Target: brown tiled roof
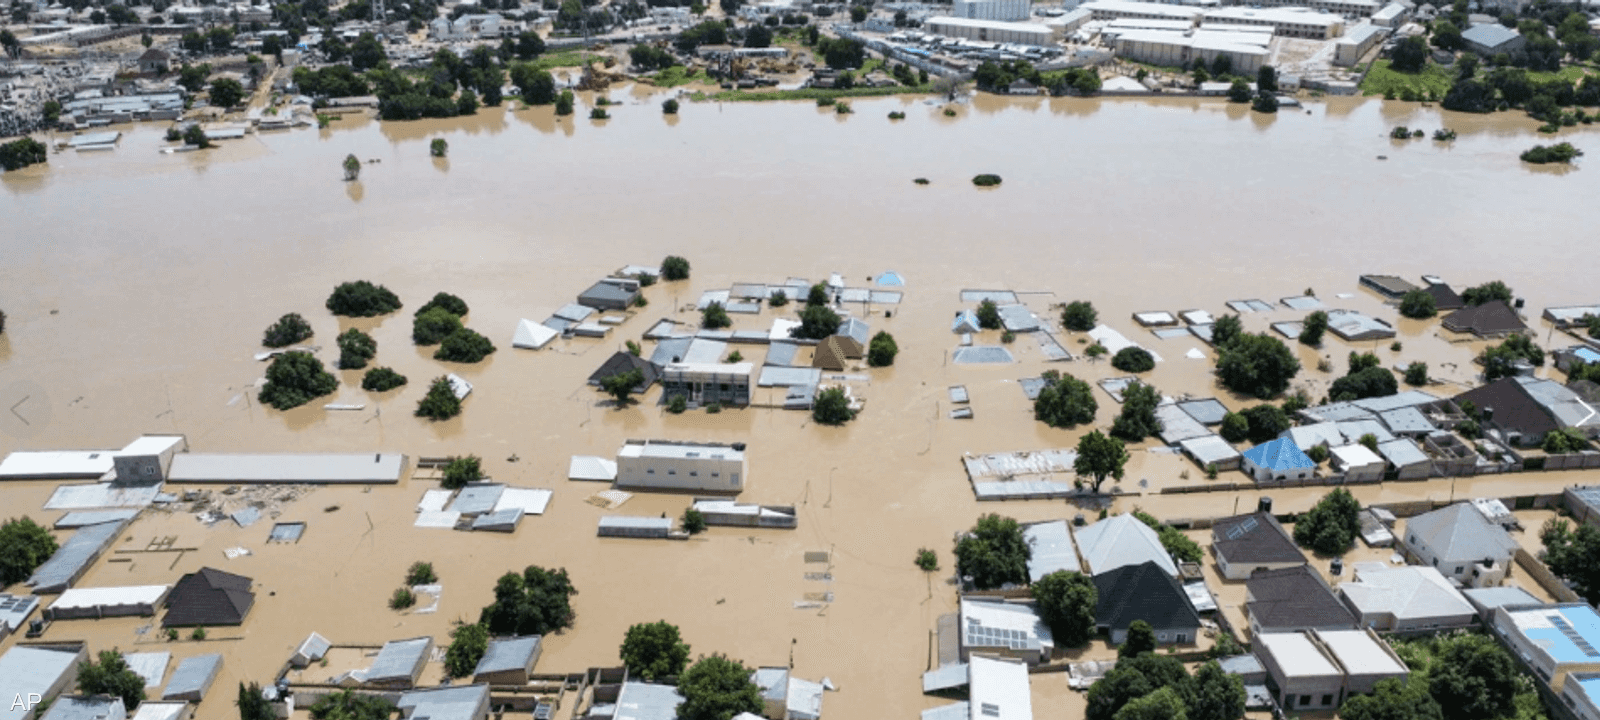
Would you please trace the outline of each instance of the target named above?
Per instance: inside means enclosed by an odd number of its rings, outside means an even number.
[[[846,366],[846,355],[841,336],[830,336],[819,343],[816,347],[813,358],[813,367],[825,370],[836,371],[843,371]]]

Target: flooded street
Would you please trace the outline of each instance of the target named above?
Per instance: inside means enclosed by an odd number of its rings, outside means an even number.
[[[853,99],[853,116],[805,103],[684,103],[679,118],[662,117],[659,96],[613,88],[612,121],[552,117],[548,108],[399,124],[347,118],[326,129],[249,136],[211,151],[161,155],[162,127],[131,125],[114,153],[52,154],[49,166],[0,175],[1,406],[26,398],[33,422],[0,424],[0,449],[119,448],[141,433],[182,432],[195,452],[400,452],[415,457],[478,453],[495,481],[555,490],[550,508],[508,536],[411,527],[418,498],[436,482],[414,477],[392,487],[319,489],[283,508],[279,521],[306,521],[306,537],[293,546],[264,543],[272,522],[208,527],[188,514],[145,513],[116,547],[135,549],[168,535],[193,552],[96,563],[79,587],[170,582],[205,565],[255,578],[259,595],[245,626],[168,644],[143,620],[59,621],[45,639],[90,639],[92,649],[171,649],[176,658],[221,651],[225,668],[197,718],[231,718],[237,681],[268,683],[309,631],[351,645],[430,635],[443,645],[454,620],[475,621],[499,574],[531,564],[568,569],[578,590],[575,627],[548,640],[538,671],[555,673],[613,664],[628,625],[662,619],[679,625],[696,655],[722,651],[753,665],[793,665],[798,677],[835,681],[824,707],[829,718],[904,718],[942,702],[919,693],[936,617],[953,610],[951,536],[988,511],[1032,521],[1079,513],[1062,502],[976,503],[960,455],[1072,446],[1080,433],[1040,425],[1016,381],[1054,367],[1089,380],[1122,375],[1105,363],[1046,364],[1031,339],[1017,340],[1015,366],[950,366],[960,288],[1013,288],[1043,318],[1053,303],[1092,299],[1102,321],[1165,358],[1147,378],[1166,394],[1216,395],[1234,409],[1254,404],[1213,388],[1211,351],[1196,339],[1158,340],[1129,319],[1133,311],[1205,309],[1220,316],[1231,299],[1277,300],[1311,288],[1331,307],[1357,309],[1395,323],[1404,349],[1327,338],[1321,352],[1293,344],[1307,370],[1295,382],[1320,398],[1352,349],[1375,350],[1386,365],[1425,359],[1435,377],[1468,384],[1478,343],[1452,343],[1435,321],[1401,321],[1356,276],[1438,274],[1459,288],[1501,278],[1528,301],[1525,312],[1544,343],[1543,307],[1600,301],[1584,251],[1595,224],[1600,175],[1532,169],[1516,157],[1530,145],[1563,141],[1600,153],[1590,129],[1540,137],[1521,114],[1465,117],[1411,104],[1337,99],[1268,117],[1213,100],[978,99],[950,119],[921,98]],[[617,411],[583,382],[606,358],[663,316],[693,322],[702,290],[840,272],[853,287],[891,268],[906,278],[904,302],[866,318],[900,345],[895,367],[870,371],[862,417],[841,429],[815,426],[807,414],[764,409],[668,415],[654,401]],[[570,454],[612,456],[627,437],[749,443],[745,501],[798,506],[797,531],[716,528],[686,543],[595,538],[601,515],[681,515],[687,496],[639,495],[612,512],[583,501],[605,486],[565,479]],[[361,371],[341,371],[338,394],[283,414],[254,402],[262,330],[288,311],[306,315],[330,364],[338,331],[359,326],[378,340],[377,361],[411,378],[407,387],[377,395],[359,389]],[[621,265],[655,263],[669,253],[692,261],[692,280],[647,288],[648,306],[604,340],[558,340],[542,352],[509,347],[518,319],[539,320]],[[1152,494],[1118,501],[1172,519],[1253,509],[1256,495],[1155,496],[1157,487],[1204,482],[1203,473],[1176,456],[1135,450],[1123,488]],[[472,306],[465,322],[500,348],[477,366],[443,364],[410,342],[410,313],[439,290],[458,294]],[[374,321],[333,318],[322,305],[336,283],[359,278],[387,285],[407,307]],[[415,560],[433,561],[445,588],[437,614],[392,613],[385,602]],[[431,377],[455,371],[476,385],[461,417],[437,424],[411,417]],[[1459,493],[1513,493],[1599,479],[1590,472],[1461,480]],[[0,512],[54,522],[60,513],[39,510],[55,483],[0,484]],[[1359,488],[1363,503],[1445,496],[1448,481]],[[1456,128],[1454,144],[1390,141],[1390,127]],[[831,582],[806,580],[805,551],[832,550]],[[975,419],[950,420],[946,387],[967,385]],[[1035,697],[1083,702],[1051,674],[1035,677]],[[735,329],[763,329],[798,306],[734,316]],[[1307,508],[1322,491],[1274,491],[1279,513]],[[1304,315],[1282,308],[1244,317],[1249,331]],[[911,563],[917,547],[937,549],[942,572],[926,576]],[[339,162],[350,152],[367,161],[357,183],[344,183]],[[832,591],[835,600],[822,610],[793,607],[809,593]],[[1002,175],[1000,189],[973,188],[976,173]],[[427,156],[433,137],[449,140],[447,161]],[[367,403],[363,412],[325,412],[322,403]],[[1117,406],[1096,389],[1103,427]],[[1335,374],[1315,372],[1318,355],[1331,357]],[[253,554],[228,561],[221,550],[239,546]],[[734,346],[759,363],[764,348]],[[1081,335],[1061,336],[1075,354]]]

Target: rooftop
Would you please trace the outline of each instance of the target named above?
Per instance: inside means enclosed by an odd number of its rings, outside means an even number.
[[[249,483],[260,482],[325,483],[398,483],[405,464],[405,456],[401,454],[369,453],[269,454],[203,454],[181,453],[174,456],[168,475],[168,482],[226,482]]]
[[[1217,520],[1212,527],[1212,543],[1217,553],[1231,563],[1305,563],[1305,557],[1288,533],[1272,514],[1264,511]]]
[[[1508,611],[1515,628],[1558,664],[1579,663],[1592,663],[1600,661],[1600,651],[1594,648],[1600,644],[1600,617],[1592,607],[1580,604],[1565,604]]]
[[[1036,650],[1053,647],[1053,636],[1033,607],[1027,605],[964,597],[960,601],[960,618],[963,646],[971,648],[996,647],[1014,650]]]
[[[1030,581],[1036,581],[1050,573],[1063,570],[1075,572],[1082,572],[1076,549],[1065,519],[1028,525],[1023,528],[1024,536],[1033,549],[1028,564]]]
[[[173,698],[184,695],[203,693],[208,687],[219,671],[223,661],[222,655],[214,653],[194,656],[184,659],[173,672],[170,680],[163,692],[163,699]]]
[[[1152,561],[1097,574],[1092,578],[1098,592],[1096,624],[1117,630],[1124,629],[1137,620],[1143,620],[1156,629],[1200,627],[1200,619],[1189,601],[1187,593],[1170,574]]]
[[[1131,514],[1124,514],[1110,517],[1074,531],[1077,542],[1089,572],[1099,574],[1122,567],[1147,562],[1154,562],[1171,575],[1177,576],[1177,567],[1161,543],[1154,530]]]
[[[496,672],[524,670],[529,667],[539,649],[542,640],[541,636],[493,639],[489,642],[488,647],[474,671],[475,675]]]
[[[378,682],[400,680],[410,680],[416,677],[432,644],[432,639],[427,636],[403,640],[390,641],[384,645],[365,676],[368,682]]]
[[[1501,527],[1492,523],[1469,502],[1460,502],[1440,509],[1408,519],[1404,531],[1405,538],[1416,538],[1440,558],[1447,561],[1476,561],[1488,558],[1507,559],[1513,554],[1518,545]]]
[[[693,443],[657,440],[627,440],[618,453],[618,457],[639,457],[685,459],[707,458],[740,461],[744,460],[744,451],[735,449],[729,445],[714,443]]]
[[[477,720],[479,708],[488,706],[489,686],[484,683],[466,686],[434,688],[407,691],[401,695],[397,704],[402,711],[408,711],[404,716],[418,720]]]
[[[1339,676],[1343,674],[1330,658],[1319,649],[1306,634],[1298,632],[1292,633],[1263,633],[1255,638],[1255,642],[1275,659],[1285,676],[1292,678],[1303,677],[1318,677]]]
[[[1493,48],[1520,37],[1518,33],[1497,23],[1475,25],[1461,33],[1462,37],[1466,41]]]
[[[1356,568],[1354,581],[1342,583],[1337,588],[1361,614],[1378,613],[1391,613],[1400,621],[1467,615],[1471,615],[1474,611],[1464,598],[1436,568],[1421,566],[1403,566],[1405,567]]]
[[[1284,470],[1313,468],[1316,464],[1299,449],[1294,440],[1287,438],[1278,438],[1251,448],[1243,452],[1243,457],[1260,467],[1272,470]]]
[[[616,705],[615,720],[676,720],[676,708],[685,701],[674,686],[631,682],[625,682],[619,694]]]
[[[970,707],[977,711],[971,715],[975,718],[1003,720],[1033,720],[1029,679],[1027,666],[1019,661],[973,656],[969,663],[969,673]]]
[[[1334,656],[1337,661],[1352,674],[1372,675],[1379,674],[1407,674],[1407,669],[1381,641],[1375,639],[1364,630],[1341,630],[1337,631],[1316,631],[1316,635]]]
[[[1305,564],[1296,567],[1278,570],[1258,571],[1247,580],[1248,611],[1254,624],[1268,631],[1277,628],[1355,628],[1355,619],[1344,605],[1338,600],[1319,574]]]

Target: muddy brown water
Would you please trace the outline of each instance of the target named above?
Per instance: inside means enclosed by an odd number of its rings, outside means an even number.
[[[1502,278],[1529,300],[1529,310],[1598,300],[1583,248],[1595,219],[1593,171],[1538,172],[1516,158],[1540,138],[1526,118],[1458,116],[1411,104],[1338,99],[1266,118],[1214,100],[978,99],[949,119],[921,98],[856,99],[849,117],[803,103],[684,103],[679,119],[662,118],[658,96],[616,88],[610,122],[554,118],[547,110],[486,112],[463,120],[393,124],[347,117],[330,128],[253,136],[207,152],[161,156],[161,128],[132,125],[114,153],[53,154],[49,166],[0,175],[0,305],[10,317],[0,344],[0,393],[37,424],[5,423],[0,449],[117,448],[141,432],[184,432],[195,451],[396,451],[416,457],[476,452],[497,481],[555,490],[550,509],[509,536],[412,528],[415,503],[434,481],[413,477],[394,487],[318,489],[280,512],[310,525],[299,545],[265,545],[270,524],[207,527],[189,514],[146,514],[117,547],[134,550],[167,535],[194,552],[98,562],[81,587],[164,582],[207,565],[255,577],[261,593],[246,625],[203,642],[160,642],[144,620],[61,621],[47,639],[88,639],[94,648],[171,649],[177,657],[222,651],[227,665],[199,717],[230,718],[237,681],[267,682],[310,630],[347,645],[432,634],[443,644],[453,621],[475,619],[499,574],[531,564],[567,568],[579,589],[576,627],[550,639],[539,669],[561,673],[614,662],[627,625],[664,618],[679,625],[696,653],[726,652],[753,665],[793,665],[801,677],[834,679],[825,710],[835,718],[905,717],[942,702],[918,693],[936,616],[952,610],[950,538],[985,511],[1043,520],[1080,512],[1058,501],[978,505],[959,463],[960,454],[1071,446],[1079,434],[1038,425],[1015,381],[1050,368],[1027,338],[1014,344],[1018,365],[952,368],[949,323],[961,288],[1016,288],[1041,316],[1057,301],[1093,299],[1103,320],[1166,358],[1148,378],[1166,393],[1215,394],[1208,361],[1185,359],[1195,340],[1155,340],[1128,319],[1134,311],[1203,308],[1220,315],[1231,298],[1279,299],[1312,288],[1331,305],[1396,316],[1356,280],[1358,273],[1439,274],[1458,286]],[[804,414],[759,409],[665,415],[654,400],[618,412],[583,383],[596,365],[659,317],[690,318],[701,290],[840,271],[853,286],[890,268],[906,276],[905,302],[868,320],[899,339],[897,366],[868,372],[865,414],[846,428],[815,427]],[[798,505],[798,531],[714,530],[688,543],[594,538],[599,509],[582,501],[602,487],[564,479],[571,453],[607,455],[632,436],[749,442],[748,501]],[[283,414],[246,398],[266,366],[253,360],[263,329],[284,312],[304,313],[328,362],[339,330],[361,326],[379,340],[378,361],[411,377],[410,386],[377,396],[360,391],[359,372],[341,372],[338,395]],[[518,318],[542,319],[604,273],[671,253],[692,259],[694,279],[647,289],[650,305],[607,339],[560,341],[538,353],[508,347]],[[1341,370],[1350,349],[1376,350],[1386,363],[1424,359],[1447,381],[1470,382],[1469,359],[1482,343],[1452,343],[1433,322],[1397,321],[1404,349],[1329,339],[1321,352],[1296,346],[1308,369],[1297,382],[1320,397],[1333,376],[1311,370],[1321,354]],[[469,323],[501,348],[478,366],[443,365],[409,342],[410,311],[442,289],[470,302]],[[1257,493],[1155,496],[1158,487],[1204,481],[1187,462],[1139,449],[1121,486],[1153,493],[1117,503],[1172,518],[1252,508]],[[1575,473],[1361,488],[1364,502],[1549,488],[1594,477]],[[360,277],[387,284],[408,307],[373,321],[332,318],[321,305],[335,283]],[[392,613],[384,604],[413,560],[433,560],[446,589],[436,615]],[[478,386],[460,419],[428,424],[410,416],[429,379],[452,370]],[[52,483],[0,485],[5,514],[57,519],[40,508]],[[640,494],[614,513],[679,516],[687,497]],[[1036,682],[1037,709],[1082,707],[1055,674]],[[1458,130],[1454,145],[1388,140],[1395,125]],[[976,419],[948,420],[947,385],[967,385]],[[808,550],[832,551],[832,582],[804,580]],[[944,570],[927,577],[910,563],[917,547],[936,548]],[[1276,491],[1280,510],[1307,507],[1322,491]],[[339,163],[348,152],[368,160],[358,183],[343,183]],[[1252,331],[1303,314],[1282,309],[1245,318]],[[1119,374],[1105,363],[1059,366],[1091,380]],[[1001,189],[977,191],[968,179],[988,171],[1004,177]],[[795,609],[807,593],[834,592],[826,609]],[[734,318],[737,328],[767,327],[771,312]],[[363,412],[324,412],[322,402],[368,403]],[[427,157],[432,137],[450,141],[447,161]],[[1110,424],[1115,404],[1098,392],[1100,425]],[[1597,135],[1582,128],[1562,133],[1583,148]],[[254,554],[228,561],[221,550],[238,545]]]

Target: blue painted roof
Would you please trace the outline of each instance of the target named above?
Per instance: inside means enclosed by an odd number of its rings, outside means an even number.
[[[1315,467],[1315,463],[1301,450],[1291,438],[1283,437],[1255,446],[1244,452],[1243,456],[1257,466],[1273,470],[1289,470]]]
[[[1587,363],[1592,362],[1600,361],[1600,353],[1586,347],[1579,347],[1574,352],[1575,356]]]
[[[1594,662],[1595,658],[1583,649],[1572,639],[1573,634],[1580,637],[1591,647],[1600,642],[1600,617],[1592,607],[1572,605],[1538,610],[1537,614],[1546,616],[1559,615],[1574,632],[1566,633],[1552,622],[1549,627],[1524,627],[1523,634],[1547,652],[1558,664]]]
[[[904,286],[904,279],[896,272],[897,271],[886,271],[879,276],[876,281],[879,286]]]

